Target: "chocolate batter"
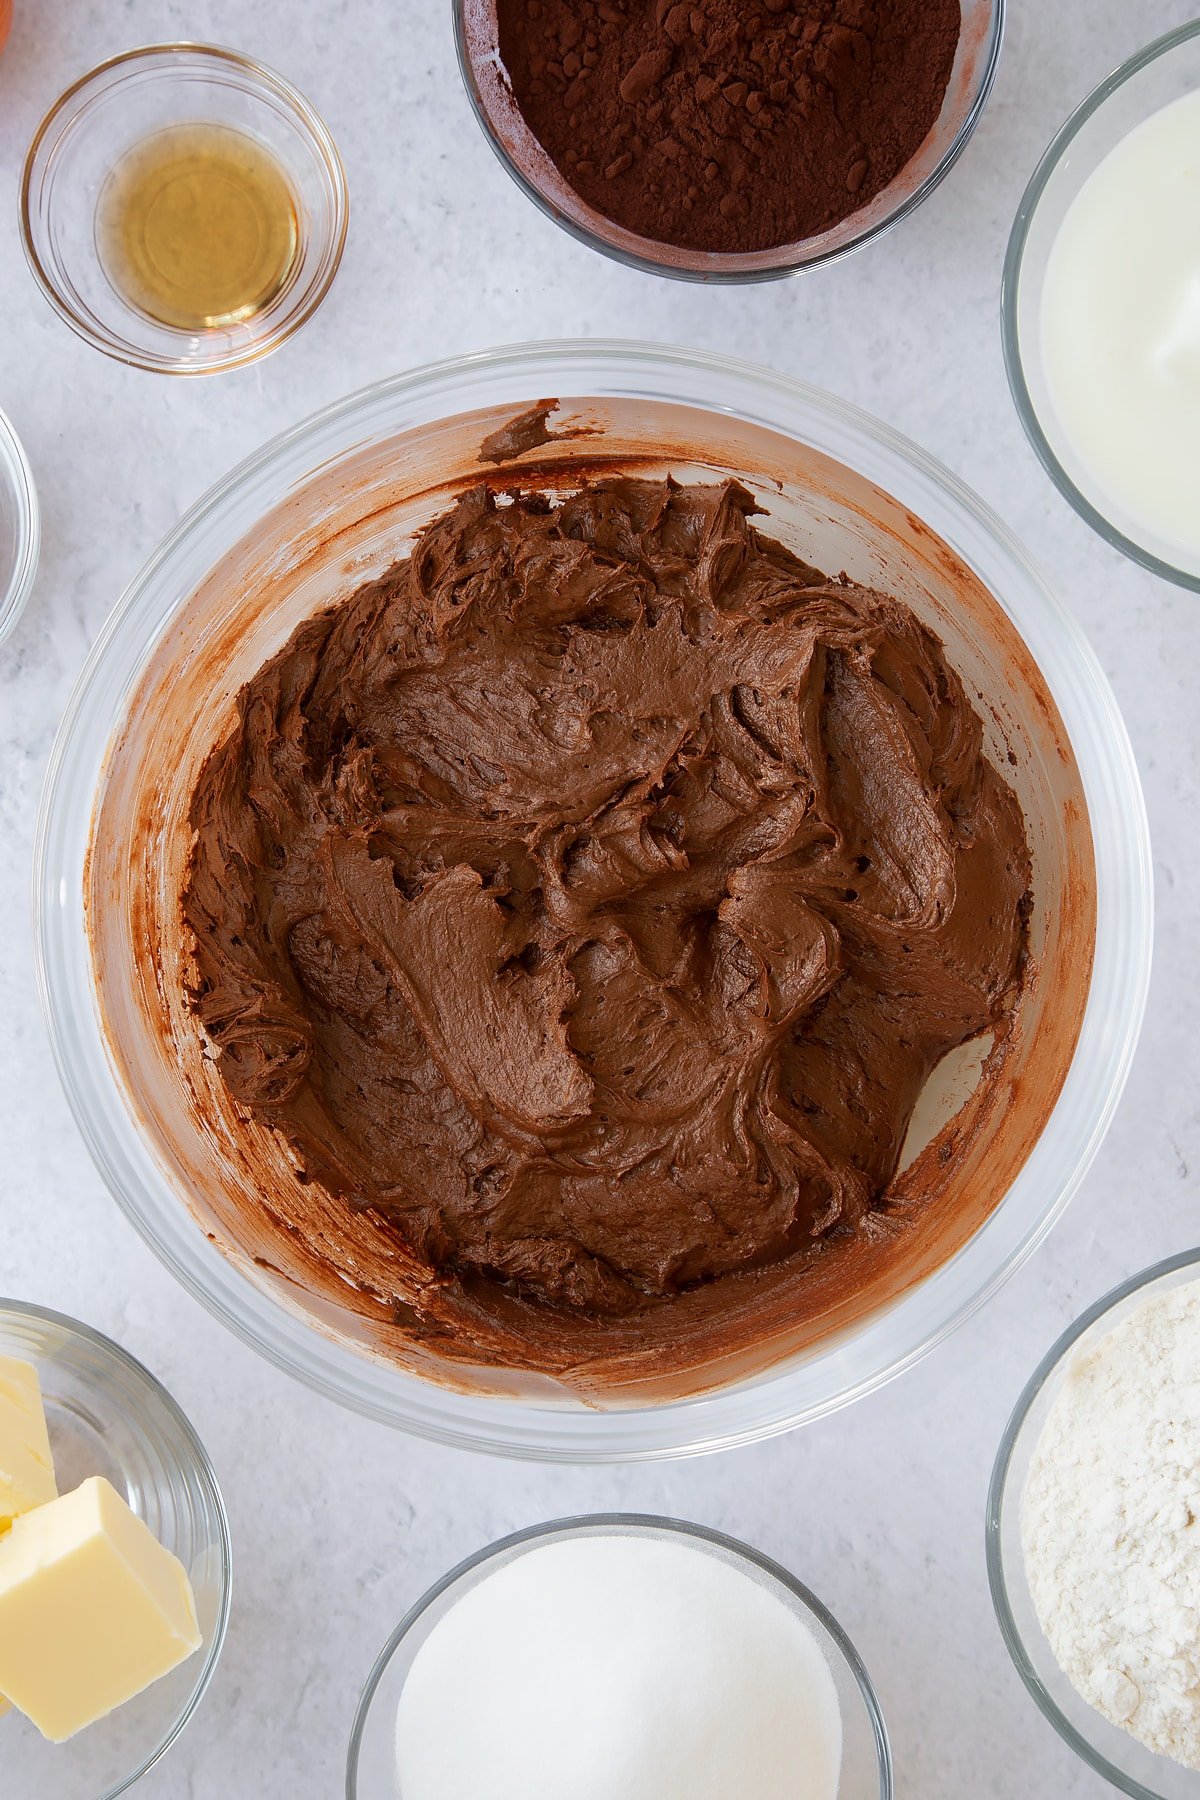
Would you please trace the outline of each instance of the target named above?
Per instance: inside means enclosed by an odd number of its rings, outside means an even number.
[[[307,1180],[387,1220],[428,1281],[401,1315],[416,1335],[472,1334],[457,1353],[532,1367],[563,1360],[562,1342],[597,1326],[634,1351],[647,1318],[695,1289],[733,1294],[759,1271],[793,1267],[797,1293],[818,1259],[887,1228],[887,1194],[917,1094],[944,1053],[986,1030],[1004,1037],[1024,972],[1030,862],[1019,804],[982,753],[982,728],[936,638],[896,599],[817,572],[753,527],[745,489],[606,478],[553,505],[537,493],[500,501],[481,485],[424,532],[407,559],[305,625],[240,693],[236,726],[205,764],[191,806],[196,837],[183,906],[196,945],[193,1002],[235,1100],[286,1136]]]

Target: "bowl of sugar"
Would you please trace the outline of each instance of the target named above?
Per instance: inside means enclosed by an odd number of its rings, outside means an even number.
[[[597,1515],[538,1526],[499,1541],[452,1571],[409,1611],[375,1664],[359,1704],[348,1757],[347,1800],[351,1800],[539,1800],[661,1800],[662,1794],[753,1794],[756,1800],[891,1800],[893,1785],[887,1733],[869,1677],[850,1641],[823,1605],[784,1569],[732,1539],[693,1524],[637,1515]]]

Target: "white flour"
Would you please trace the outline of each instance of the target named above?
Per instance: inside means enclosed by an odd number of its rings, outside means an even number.
[[[1200,1770],[1200,1282],[1192,1282],[1145,1301],[1111,1331],[1076,1354],[1038,1440],[1022,1501],[1021,1526],[1028,1581],[1039,1620],[1059,1665],[1085,1701],[1151,1749]]]

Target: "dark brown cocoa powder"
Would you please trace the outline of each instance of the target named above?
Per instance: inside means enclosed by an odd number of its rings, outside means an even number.
[[[960,0],[498,0],[499,47],[517,105],[565,179],[592,207],[628,230],[664,243],[705,252],[750,252],[798,242],[835,225],[878,194],[915,155],[941,111],[962,27]]]

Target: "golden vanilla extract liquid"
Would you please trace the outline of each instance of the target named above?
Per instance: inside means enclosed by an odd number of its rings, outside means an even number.
[[[296,202],[285,174],[272,155],[250,136],[224,125],[197,123],[169,127],[138,144],[118,162],[102,190],[97,225],[98,249],[109,280],[134,307],[164,325],[192,332],[245,322],[266,307],[283,289],[296,263],[299,242]]]

